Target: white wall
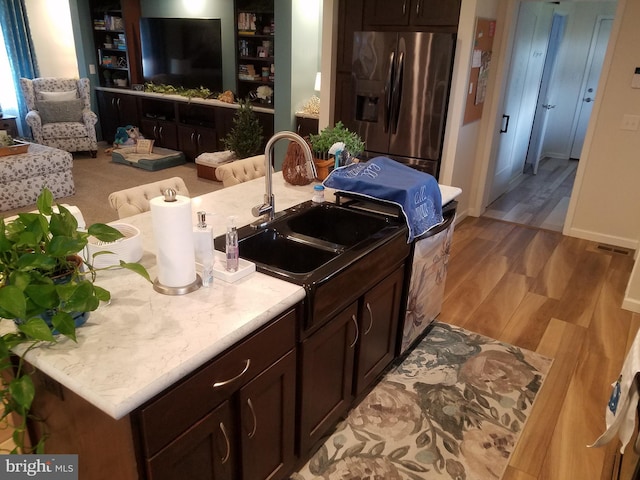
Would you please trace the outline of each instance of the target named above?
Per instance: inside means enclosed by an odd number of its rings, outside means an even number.
[[[639,66],[638,47],[640,43],[640,30],[637,25],[637,20],[640,16],[640,2],[633,0],[620,0],[606,56],[599,88],[601,93],[595,102],[591,122],[588,129],[582,157],[579,164],[564,232],[570,235],[637,249],[640,245],[640,215],[637,210],[640,203],[640,190],[637,185],[640,178],[640,131],[623,131],[620,127],[624,114],[640,115],[640,89],[631,89],[631,81],[635,68]]]
[[[463,121],[471,63],[475,30],[476,17],[497,19],[496,34],[493,45],[494,55],[490,68],[489,85],[493,84],[500,66],[497,53],[500,48],[505,24],[499,20],[499,0],[462,0],[447,121],[439,179],[440,183],[457,186],[462,189],[462,193],[458,198],[458,218],[461,219],[471,213],[470,209],[477,191],[477,178],[482,175],[482,166],[483,149],[492,147],[490,142],[486,142],[486,123],[482,119],[495,114],[494,106],[492,110],[492,101],[494,94],[491,87],[487,92],[481,120],[463,125]]]
[[[79,74],[68,0],[25,0],[26,9],[38,65],[41,77],[48,77],[78,78]]]

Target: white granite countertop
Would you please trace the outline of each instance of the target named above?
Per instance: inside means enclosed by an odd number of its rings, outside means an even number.
[[[36,367],[114,418],[119,419],[304,298],[305,293],[302,287],[256,272],[234,283],[228,283],[215,279],[212,287],[199,289],[186,295],[170,296],[157,293],[150,284],[134,273],[124,270],[99,272],[97,284],[111,291],[112,301],[92,313],[87,323],[77,330],[77,344],[63,337],[55,345],[38,347],[25,356]],[[254,180],[192,199],[194,225],[197,211],[204,210],[215,235],[224,234],[228,215],[236,215],[236,225],[242,226],[255,220],[250,208],[262,202],[264,194],[264,178]],[[283,181],[281,171],[274,174],[274,192],[277,212],[310,199],[313,191],[313,184],[301,187],[290,186]],[[148,269],[152,279],[157,275],[151,213],[147,212],[118,221],[138,226],[143,235],[144,255],[140,262]],[[459,194],[461,189],[442,186],[444,204]],[[334,196],[328,190],[326,198],[330,200]]]

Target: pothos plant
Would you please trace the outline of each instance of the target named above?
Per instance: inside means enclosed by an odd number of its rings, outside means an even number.
[[[29,420],[37,420],[29,413],[35,394],[33,381],[23,358],[28,351],[43,343],[55,342],[58,333],[76,342],[76,325],[74,317],[79,312],[90,312],[96,310],[102,302],[110,301],[110,292],[94,283],[98,270],[121,267],[135,272],[151,282],[148,272],[141,264],[120,261],[119,265],[97,269],[92,266],[93,258],[84,260],[79,254],[87,247],[90,236],[108,244],[124,236],[119,230],[105,224],[93,224],[85,231],[78,230],[77,220],[70,211],[60,204],[54,210],[52,192],[45,188],[37,198],[37,212],[23,213],[9,223],[0,217],[0,317],[13,325],[9,329],[6,325],[0,338],[0,399],[4,408],[1,419],[14,417],[13,438],[16,448],[11,453],[43,452],[45,436],[35,445],[27,446],[27,425]],[[15,356],[11,350],[23,345],[20,357]],[[92,256],[109,253],[104,250]]]

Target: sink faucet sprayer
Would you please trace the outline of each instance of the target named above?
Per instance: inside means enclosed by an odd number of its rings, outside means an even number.
[[[275,198],[273,193],[272,180],[272,161],[274,145],[279,139],[286,139],[297,142],[302,148],[306,162],[305,166],[309,171],[313,179],[317,175],[312,153],[308,144],[302,137],[295,133],[290,131],[282,131],[275,134],[270,138],[265,147],[265,188],[264,203],[260,205],[253,207],[252,214],[256,217],[264,217],[253,225],[263,225],[273,220],[276,216],[275,209]]]

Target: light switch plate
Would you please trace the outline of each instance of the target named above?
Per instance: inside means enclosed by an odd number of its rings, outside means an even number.
[[[638,115],[624,114],[622,120],[621,127],[622,130],[637,131],[640,125],[640,116]]]
[[[634,88],[640,88],[640,67],[637,67],[632,78],[631,87]]]

